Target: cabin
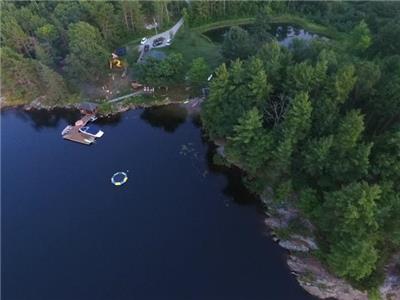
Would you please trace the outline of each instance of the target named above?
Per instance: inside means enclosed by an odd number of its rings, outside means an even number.
[[[132,80],[131,86],[133,90],[139,90],[143,88],[143,84],[140,84],[138,81],[134,80],[133,82]]]
[[[79,105],[79,108],[82,114],[86,115],[88,114],[92,115],[96,114],[98,109],[98,105],[96,103],[88,102],[84,102]]]

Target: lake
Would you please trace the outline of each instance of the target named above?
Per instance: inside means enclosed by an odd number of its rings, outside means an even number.
[[[314,299],[301,288],[286,265],[286,252],[267,236],[260,202],[242,186],[240,170],[217,167],[211,163],[215,148],[203,138],[198,118],[186,115],[185,110],[177,105],[157,108],[130,111],[109,119],[95,121],[105,134],[95,145],[86,146],[63,140],[60,133],[66,125],[75,121],[80,116],[77,112],[64,110],[27,112],[11,109],[2,112],[1,176],[2,194],[2,300],[48,300],[203,299],[244,299],[248,300],[265,299]],[[130,179],[125,185],[118,187],[111,185],[110,178],[117,171],[126,171]]]

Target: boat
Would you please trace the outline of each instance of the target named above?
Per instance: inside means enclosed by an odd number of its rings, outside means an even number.
[[[98,127],[92,125],[90,126],[84,126],[80,128],[79,129],[80,132],[95,138],[99,138],[103,136],[104,132],[98,129]]]
[[[72,128],[74,128],[70,125],[66,126],[63,130],[61,134],[63,136],[68,133],[69,133]]]
[[[90,138],[89,140],[89,138],[85,138],[83,141],[88,144],[91,144],[95,142],[95,139],[94,138]]]

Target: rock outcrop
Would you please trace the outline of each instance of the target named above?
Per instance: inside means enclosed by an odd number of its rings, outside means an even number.
[[[380,286],[379,291],[381,295],[382,299],[389,300],[396,300],[400,299],[400,253],[396,254],[393,257],[385,268],[386,274],[385,279],[382,285]]]
[[[296,200],[293,199],[285,204],[278,207],[273,202],[272,189],[267,189],[260,198],[269,209],[265,222],[274,238],[278,242],[280,246],[290,251],[290,255],[287,262],[289,267],[297,278],[300,285],[311,294],[322,299],[359,300],[368,300],[367,293],[357,290],[344,280],[333,275],[313,256],[311,252],[318,249],[314,234],[314,226],[296,209],[288,204]],[[293,222],[300,223],[303,229],[303,233],[297,233],[299,228],[292,226]]]
[[[354,288],[345,281],[336,277],[329,273],[319,261],[315,257],[309,256],[304,256],[302,257],[294,255],[290,255],[288,261],[289,268],[297,275],[297,279],[301,286],[311,294],[322,299],[326,299],[333,298],[343,300],[368,300],[368,296],[366,292],[362,292]]]

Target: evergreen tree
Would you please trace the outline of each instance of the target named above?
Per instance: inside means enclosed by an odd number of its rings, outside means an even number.
[[[122,16],[126,31],[129,32],[139,32],[143,26],[144,24],[144,16],[142,15],[140,2],[137,0],[131,1],[125,0],[121,2],[121,8]]]
[[[256,18],[254,24],[251,28],[252,36],[254,40],[254,47],[258,47],[264,43],[273,39],[273,37],[271,33],[271,28],[270,24],[271,22],[271,18],[270,16],[272,12],[270,6],[266,6],[261,8],[259,12],[257,13]]]
[[[233,136],[228,138],[227,154],[229,158],[244,165],[242,166],[251,173],[249,174],[255,174],[256,171],[261,168],[268,159],[268,153],[270,152],[272,143],[272,136],[266,132],[266,131],[263,127],[262,116],[256,108],[253,108],[242,116],[238,121],[238,123],[233,130],[234,131]]]
[[[275,169],[279,172],[287,173],[291,164],[291,157],[297,143],[306,137],[311,125],[311,116],[312,108],[311,103],[306,93],[299,93],[293,100],[282,124],[281,134],[279,138],[280,142],[274,151],[275,161],[274,160]]]
[[[69,93],[67,89],[66,85],[62,77],[57,73],[44,64],[39,63],[38,65],[37,72],[40,80],[43,86],[45,93],[46,102],[49,104],[62,103],[69,97]]]
[[[95,81],[99,77],[104,75],[108,61],[109,56],[104,46],[103,41],[99,32],[96,28],[85,22],[79,22],[69,26],[68,33],[70,53],[67,58],[67,64],[69,76],[74,80],[82,80]]]
[[[54,9],[54,15],[55,19],[59,21],[62,25],[64,29],[67,29],[70,24],[76,23],[81,20],[85,20],[86,15],[86,11],[85,8],[75,1],[68,1],[64,2],[58,2],[55,8]]]
[[[226,94],[229,88],[229,74],[225,64],[222,64],[216,71],[216,75],[211,83],[211,89],[209,97],[203,106],[202,113],[202,119],[204,124],[207,129],[209,135],[213,138],[223,138],[226,134],[228,130],[226,125],[225,114],[225,108],[227,104],[226,98]]]
[[[141,64],[139,69],[141,81],[142,81],[153,86],[157,86],[168,85],[175,83],[183,79],[183,56],[179,53],[171,53],[168,57],[161,61],[153,58],[148,59],[145,64]]]
[[[268,83],[267,76],[264,70],[262,61],[257,58],[253,58],[248,65],[248,73],[250,78],[248,86],[252,97],[253,97],[254,105],[259,108],[262,108],[267,100],[272,89],[271,84]]]
[[[380,198],[381,192],[379,186],[373,185],[371,186],[364,182],[359,183],[353,183],[337,191],[325,194],[325,201],[321,209],[320,220],[321,227],[324,232],[329,238],[331,244],[329,253],[327,257],[328,264],[334,269],[337,274],[352,279],[359,280],[364,278],[371,274],[375,269],[378,256],[376,246],[378,227],[377,218],[377,208],[376,201]],[[330,214],[324,214],[327,210]]]
[[[239,27],[235,26],[230,28],[230,30],[226,34],[222,46],[222,53],[224,57],[228,60],[232,60],[238,58],[243,59],[247,58],[254,52],[251,40],[249,35],[247,31]]]
[[[39,96],[41,95],[40,83],[36,74],[36,65],[34,60],[25,58],[20,54],[16,53],[13,49],[4,46],[1,50],[1,65],[2,75],[1,86],[2,94],[10,101],[21,102],[21,100],[29,103]]]
[[[187,80],[193,85],[198,88],[199,88],[205,85],[207,81],[207,79],[210,74],[210,68],[207,64],[204,58],[200,57],[193,60],[189,70],[187,74]]]
[[[264,44],[258,52],[257,57],[262,61],[267,74],[269,79],[272,83],[272,88],[277,88],[281,85],[284,80],[286,67],[290,64],[291,58],[291,53],[284,48],[279,45],[277,41],[272,41],[274,42]]]
[[[19,52],[31,57],[33,56],[33,45],[30,38],[24,31],[12,15],[7,13],[7,9],[2,13],[1,24],[1,39],[3,45],[14,49]]]
[[[362,54],[368,48],[369,48],[372,42],[371,35],[371,33],[365,21],[361,21],[349,34],[348,38],[347,39],[347,46],[349,51],[352,52],[356,54]]]

